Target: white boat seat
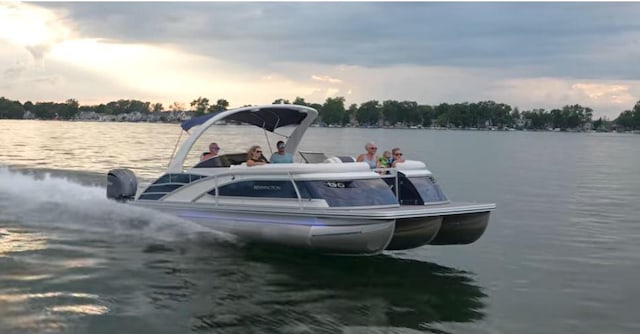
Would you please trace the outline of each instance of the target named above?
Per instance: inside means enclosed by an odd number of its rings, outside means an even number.
[[[347,163],[356,162],[356,159],[350,156],[335,156],[333,157],[328,158],[322,162],[326,163]]]
[[[233,153],[227,154],[217,156],[200,162],[193,167],[196,168],[200,168],[223,167],[229,167],[233,165],[238,165],[246,161],[247,155],[246,153]]]
[[[299,151],[299,153],[303,159],[306,163],[321,163],[327,160],[328,158],[325,154],[321,152],[317,152]]]

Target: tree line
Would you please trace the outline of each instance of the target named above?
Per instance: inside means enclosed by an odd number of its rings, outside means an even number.
[[[282,98],[274,100],[273,104],[289,103],[311,107],[319,111],[319,122],[325,125],[343,126],[351,124],[367,127],[376,127],[381,125],[462,128],[509,128],[542,129],[554,128],[565,129],[579,129],[590,123],[593,129],[608,130],[612,127],[628,130],[640,130],[640,100],[631,109],[623,111],[614,121],[601,118],[593,120],[593,109],[576,104],[564,106],[558,109],[547,110],[543,109],[520,110],[507,104],[489,101],[454,103],[456,104],[442,103],[438,105],[421,105],[414,101],[387,100],[383,101],[373,100],[346,106],[344,97],[331,97],[326,99],[323,104],[306,102],[303,97],[296,97],[292,102]],[[80,106],[77,100],[69,99],[63,103],[26,101],[25,104],[0,97],[0,119],[23,119],[26,110],[38,119],[74,119],[80,111],[90,111],[98,114],[113,115],[138,112],[143,114],[166,111],[162,104],[123,99],[104,104]],[[219,99],[213,105],[207,97],[198,97],[190,103],[191,110],[196,116],[228,109],[230,103],[225,99]],[[187,107],[175,101],[167,110],[172,111],[186,111]]]

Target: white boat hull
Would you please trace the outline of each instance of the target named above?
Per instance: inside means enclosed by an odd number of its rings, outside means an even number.
[[[246,241],[281,245],[312,250],[325,253],[367,255],[379,254],[387,247],[394,233],[395,227],[395,219],[371,219],[335,216],[337,217],[306,215],[260,211],[254,211],[214,208],[203,206],[196,207],[183,205],[179,203],[155,203],[143,201],[136,201],[131,204],[159,210],[196,223],[210,229],[235,235]]]
[[[404,206],[397,208],[358,210],[341,210],[319,212],[312,210],[270,210],[263,208],[249,210],[245,207],[217,207],[205,204],[198,205],[176,202],[134,201],[132,204],[162,211],[193,222],[210,229],[235,235],[246,241],[262,243],[276,244],[328,253],[341,254],[374,255],[386,250],[400,250],[416,248],[427,244],[434,245],[467,244],[475,241],[482,235],[488,223],[491,205],[465,204],[450,203],[433,207]]]

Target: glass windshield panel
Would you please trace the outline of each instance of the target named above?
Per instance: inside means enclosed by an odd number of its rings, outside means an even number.
[[[425,203],[436,202],[440,202],[447,201],[447,198],[439,186],[432,177],[425,176],[427,177],[414,177],[408,178],[413,184]]]
[[[354,180],[332,181],[297,181],[296,183],[303,198],[322,199],[326,200],[330,207],[362,206],[391,205],[398,203],[394,194],[386,183],[380,179],[371,179],[369,180]]]

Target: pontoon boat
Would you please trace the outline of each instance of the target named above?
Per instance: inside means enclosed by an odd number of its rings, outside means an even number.
[[[406,161],[395,168],[372,171],[366,163],[356,161],[351,157],[326,157],[323,153],[299,152],[298,148],[304,134],[318,114],[315,109],[304,106],[276,104],[240,108],[194,118],[181,123],[185,132],[196,127],[172,159],[165,174],[138,193],[136,176],[128,169],[113,169],[108,174],[107,194],[109,198],[163,211],[195,222],[211,229],[230,233],[248,241],[272,243],[338,254],[376,254],[386,250],[402,250],[428,245],[469,244],[478,239],[484,232],[495,204],[462,203],[450,202],[424,163],[417,161]],[[246,167],[247,153],[223,154],[188,167],[183,166],[196,141],[210,128],[218,122],[251,124],[269,132],[285,126],[294,128],[286,141],[286,151],[293,155],[300,154],[301,162]]]

